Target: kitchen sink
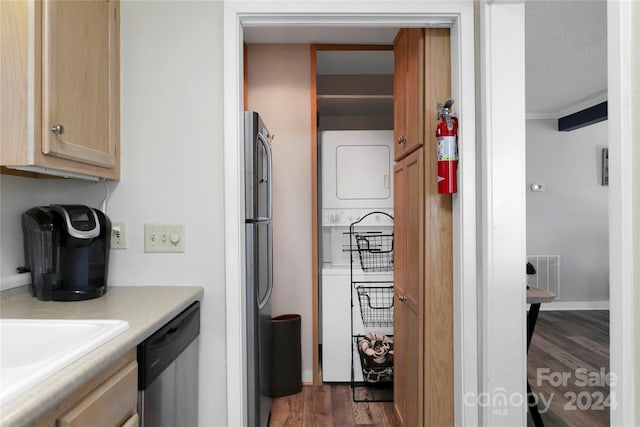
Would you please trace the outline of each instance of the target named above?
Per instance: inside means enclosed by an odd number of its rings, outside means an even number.
[[[125,331],[129,328],[129,323],[121,320],[72,320],[50,319],[0,319],[0,406],[16,398],[34,385]]]

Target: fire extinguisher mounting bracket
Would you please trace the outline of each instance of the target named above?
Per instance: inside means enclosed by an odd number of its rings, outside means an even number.
[[[450,110],[453,105],[455,101],[449,97],[444,104],[437,103],[438,115],[438,120],[444,119],[446,123],[448,131],[450,131],[453,129],[453,125],[451,117],[451,113]]]

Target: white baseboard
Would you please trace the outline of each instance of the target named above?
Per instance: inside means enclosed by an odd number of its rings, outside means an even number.
[[[541,304],[540,311],[552,311],[575,310],[609,310],[609,301],[558,301],[554,302]]]

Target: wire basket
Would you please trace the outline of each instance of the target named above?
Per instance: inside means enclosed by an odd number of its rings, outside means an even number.
[[[393,382],[393,336],[386,336],[379,334],[377,338],[384,338],[385,348],[383,356],[375,356],[367,354],[363,349],[363,344],[365,341],[369,345],[374,345],[371,340],[371,334],[365,336],[359,335],[353,337],[358,349],[364,381],[368,383],[372,383]],[[376,340],[379,342],[375,346],[377,350],[382,340]],[[377,353],[380,354],[379,350]]]
[[[393,305],[394,303],[393,286],[383,287],[370,287],[360,286],[356,288],[358,294],[359,304],[364,327],[393,327]]]
[[[394,234],[386,234],[371,232],[366,233],[358,233],[354,235],[356,243],[360,261],[363,271],[368,272],[384,272],[393,271],[393,256]]]

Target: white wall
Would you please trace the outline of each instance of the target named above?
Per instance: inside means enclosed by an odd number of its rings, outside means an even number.
[[[304,44],[278,45],[249,44],[247,48],[248,102],[247,109],[259,112],[269,129],[275,136],[272,143],[274,176],[273,196],[274,200],[274,290],[272,296],[272,312],[274,316],[289,313],[301,314],[302,320],[302,359],[303,381],[312,382],[312,362],[312,273],[311,176],[310,47]]]
[[[608,203],[609,187],[601,185],[601,150],[608,146],[608,121],[601,122],[569,132],[557,132],[557,120],[527,120],[527,255],[560,255],[561,266],[559,302],[609,301]],[[531,192],[530,184],[544,184],[545,192]]]
[[[226,426],[225,286],[224,265],[223,147],[222,2],[153,1],[147,2],[124,0],[121,6],[121,69],[122,181],[111,184],[112,194],[107,211],[112,221],[125,221],[128,226],[128,250],[112,251],[109,285],[200,285],[205,288],[201,321],[199,422],[201,426]],[[23,259],[16,253],[22,250],[19,214],[30,206],[55,202],[85,203],[98,207],[104,195],[103,186],[67,181],[46,181],[2,176],[1,275],[8,273]],[[184,254],[144,254],[143,249],[143,224],[152,222],[185,223],[186,247]]]
[[[113,263],[117,267],[111,282],[126,284],[195,284],[204,286],[205,294],[202,306],[201,332],[199,424],[203,426],[225,425],[226,402],[225,349],[223,168],[222,119],[222,2],[149,2],[127,1],[122,4],[121,40],[123,177],[112,197],[110,212],[113,219],[128,221],[131,246],[126,252],[114,252]],[[142,235],[144,222],[185,223],[185,254],[144,254]]]

